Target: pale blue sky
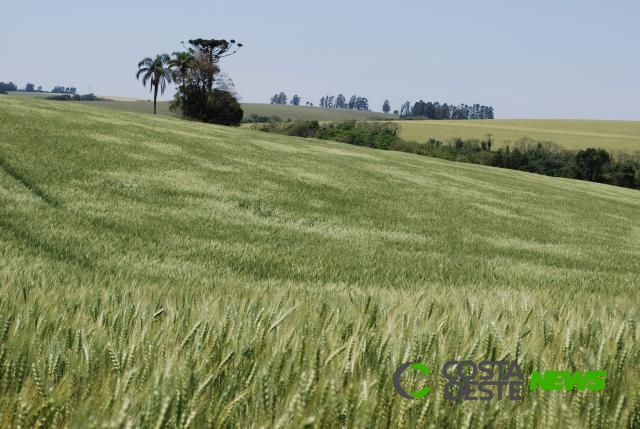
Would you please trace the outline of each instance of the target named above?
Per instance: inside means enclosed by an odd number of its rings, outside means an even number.
[[[583,1],[413,1],[396,2],[327,0],[321,2],[287,1],[157,1],[153,2],[72,0],[45,1],[25,0],[3,0],[0,30],[0,80],[17,82],[22,87],[28,80],[49,89],[57,84],[78,87],[83,94],[90,89],[97,94],[149,98],[149,92],[135,79],[136,63],[143,57],[181,49],[180,41],[196,37],[237,39],[245,44],[245,48],[222,62],[222,67],[232,78],[244,102],[266,102],[273,93],[283,90],[290,96],[297,93],[316,104],[324,93],[367,96],[373,109],[378,111],[387,97],[395,110],[403,101],[435,100],[493,105],[499,118],[567,118],[640,119],[640,4],[637,0]]]

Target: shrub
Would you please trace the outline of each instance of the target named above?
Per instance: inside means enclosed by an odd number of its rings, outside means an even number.
[[[71,100],[71,96],[68,94],[63,94],[59,95],[54,95],[45,97],[45,99],[50,100],[62,101],[66,101]]]
[[[193,86],[187,86],[184,95],[181,88],[176,94],[170,105],[170,110],[176,112],[181,112],[187,118],[215,124],[236,126],[241,123],[244,113],[239,103],[234,95],[227,91],[216,89],[208,96]]]
[[[205,121],[211,123],[222,125],[231,125],[236,126],[241,123],[243,115],[243,111],[235,96],[229,92],[215,89],[213,95],[209,100],[208,109]]]
[[[345,121],[346,122],[332,123],[324,125],[318,130],[317,137],[321,139],[334,140],[355,145],[387,150],[400,140],[398,136],[399,127],[393,123],[379,123],[367,122]]]
[[[251,114],[248,118],[245,118],[241,121],[244,123],[277,123],[282,122],[282,118],[276,115],[268,116],[260,115],[253,113],[255,114]]]
[[[76,94],[72,95],[68,94],[61,94],[57,95],[53,95],[44,98],[48,100],[65,101],[105,101],[105,99],[97,97],[93,94],[86,94],[82,95]]]

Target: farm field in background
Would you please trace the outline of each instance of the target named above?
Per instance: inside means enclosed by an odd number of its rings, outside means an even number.
[[[601,148],[611,151],[624,151],[631,152],[640,151],[640,121],[573,120],[550,120],[538,119],[516,120],[466,120],[454,121],[422,120],[400,121],[396,122],[401,126],[401,137],[407,140],[423,142],[431,138],[439,139],[444,141],[458,137],[466,139],[473,138],[482,139],[486,138],[487,134],[491,134],[497,147],[502,147],[509,143],[514,143],[522,137],[527,137],[537,140],[554,142],[567,149],[584,149],[590,147]]]
[[[574,120],[559,119],[555,120],[542,119],[510,120],[498,119],[496,120],[463,120],[457,121],[411,120],[396,121],[401,127],[400,136],[405,139],[420,142],[433,138],[445,141],[457,137],[468,139],[472,138],[483,139],[490,133],[497,147],[501,147],[525,137],[537,140],[554,142],[567,149],[584,149],[590,147],[602,148],[612,152],[621,151],[631,152],[640,151],[640,121]],[[253,114],[264,116],[277,116],[284,120],[317,120],[322,122],[351,120],[366,121],[370,120],[397,119],[395,115],[386,115],[382,113],[300,106],[262,104],[257,103],[243,103],[244,117],[248,118]],[[150,101],[130,99],[119,97],[100,96],[112,101],[73,102],[88,106],[101,107],[124,111],[142,113],[152,113],[154,105]],[[169,102],[158,101],[158,114],[173,116],[169,109]],[[32,98],[41,98],[51,94],[13,92],[11,96],[18,96]]]
[[[277,105],[254,103],[243,103],[244,117],[248,118],[253,114],[261,116],[277,116],[285,121],[289,119],[296,120],[338,121],[351,120],[361,121],[372,120],[393,119],[398,117],[393,115],[386,115],[382,113],[339,109],[333,109],[305,106]],[[92,101],[76,102],[87,106],[104,107],[124,111],[143,113],[153,113],[153,102],[146,100],[138,100],[124,97],[98,96],[107,99],[106,101]],[[42,98],[56,94],[44,93],[11,92],[11,96],[17,96],[31,98]],[[158,101],[157,105],[158,113],[162,115],[175,116],[170,110],[168,101]]]
[[[278,116],[284,120],[317,120],[321,122],[353,120],[361,121],[391,119],[398,119],[395,115],[381,113],[343,109],[339,109],[303,106],[277,105],[254,103],[243,103],[242,106],[245,111],[245,118],[248,118],[251,114],[255,114],[265,116]]]
[[[301,139],[63,102],[0,96],[0,427],[33,427],[46,420],[50,427],[101,427],[105,421],[114,427],[389,427],[626,427],[640,424],[640,305],[634,298],[640,285],[640,191],[309,139]],[[429,379],[433,392],[422,400],[408,401],[397,396],[390,381],[395,368],[411,359],[435,368],[452,359],[517,359],[526,375],[533,370],[606,370],[608,387],[601,392],[525,392],[524,402],[498,401],[446,402],[441,393],[442,380]],[[407,385],[424,383],[415,376]]]

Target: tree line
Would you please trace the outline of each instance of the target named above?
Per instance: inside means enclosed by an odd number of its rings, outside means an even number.
[[[319,106],[324,108],[347,109],[351,110],[370,111],[368,98],[354,95],[348,100],[342,93],[336,96],[330,95],[322,96],[319,102]],[[270,104],[276,104],[283,105],[290,104],[296,106],[300,105],[302,101],[301,97],[297,94],[293,96],[289,102],[287,101],[289,100],[285,92],[279,92],[270,98]],[[304,104],[308,106],[313,106],[314,104],[308,101]]]
[[[550,176],[576,179],[602,183],[623,187],[640,189],[640,151],[634,154],[624,153],[614,155],[601,148],[589,148],[577,151],[565,149],[552,142],[538,141],[524,137],[514,144],[493,150],[491,136],[487,136],[484,140],[473,139],[465,140],[458,138],[445,142],[435,139],[429,139],[425,144],[406,143],[396,148],[400,150],[452,160],[523,171]]]
[[[148,83],[153,96],[154,115],[157,111],[157,101],[158,91],[162,95],[168,85],[174,82],[178,85],[177,91],[170,105],[172,111],[180,112],[182,117],[199,121],[224,125],[239,125],[244,114],[233,90],[233,81],[222,73],[219,64],[222,58],[235,54],[243,45],[233,40],[197,38],[188,41],[189,45],[185,51],[174,52],[171,57],[167,53],[145,58],[139,62],[136,78],[140,79],[145,87]]]
[[[409,101],[402,104],[400,110],[393,111],[394,115],[399,115],[401,119],[426,119],[441,120],[445,119],[454,120],[483,119],[495,119],[494,107],[477,104],[469,105],[465,104],[453,105],[446,103],[419,100],[412,105]],[[336,96],[330,95],[322,96],[319,102],[319,106],[325,108],[347,109],[351,110],[370,111],[368,98],[354,95],[347,100],[343,93]],[[288,98],[285,92],[279,92],[270,98],[270,103],[284,105],[288,103]],[[386,114],[391,113],[391,105],[388,99],[383,102],[382,111]],[[288,104],[296,105],[300,105],[301,100],[299,96],[295,95]],[[307,101],[306,105],[314,105]]]
[[[425,102],[421,100],[412,104],[408,101],[402,105],[399,113],[401,118],[405,119],[414,118],[426,118],[436,120],[445,120],[449,119],[454,120],[483,119],[494,119],[494,107],[477,104],[469,105],[464,104],[456,105],[450,105],[446,103],[434,102]]]
[[[31,92],[45,92],[42,86],[35,87],[37,86],[32,83],[27,83],[24,88],[25,89],[20,90],[16,84],[12,82],[4,83],[6,82],[0,82],[0,91],[7,92],[14,92],[18,91]],[[59,85],[54,87],[50,92],[60,94],[76,94],[78,88],[72,87],[66,87]]]
[[[11,91],[16,91],[18,90],[17,85],[12,82],[4,83],[6,82],[0,82],[0,92],[4,92],[5,93]]]
[[[15,83],[11,82],[6,83],[4,82],[0,82],[0,91],[5,92],[13,92],[17,91],[30,92],[44,92],[43,87],[41,86],[36,87],[36,85],[32,83],[27,83],[23,89],[19,89]]]
[[[326,95],[320,99],[320,107],[340,109],[356,110],[363,111],[370,111],[368,98],[355,95],[351,96],[348,101],[343,94],[336,95],[338,96]]]
[[[270,99],[270,104],[286,105],[288,100],[287,95],[283,92],[274,94]],[[295,106],[299,106],[301,102],[301,98],[299,95],[295,94],[291,99],[289,103],[290,104]],[[308,101],[306,105],[309,105]]]
[[[77,88],[73,87],[65,87],[61,85],[57,85],[49,92],[57,94],[68,94],[72,95],[76,94],[77,90]]]

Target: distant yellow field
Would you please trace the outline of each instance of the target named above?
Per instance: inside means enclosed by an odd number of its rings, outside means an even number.
[[[422,142],[430,138],[445,140],[456,137],[465,138],[483,138],[490,133],[498,146],[503,146],[526,136],[538,140],[551,141],[569,149],[581,149],[589,147],[599,147],[613,151],[640,151],[640,121],[569,120],[492,120],[444,121],[422,120],[420,121],[401,121],[397,122],[401,127],[401,135],[404,139]]]

